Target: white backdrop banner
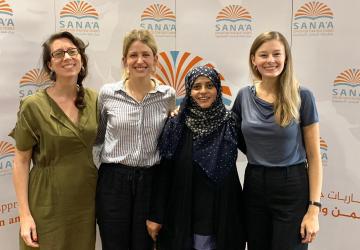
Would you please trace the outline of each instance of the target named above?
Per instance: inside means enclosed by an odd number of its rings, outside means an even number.
[[[360,231],[360,177],[358,152],[360,148],[360,46],[359,14],[360,0],[337,1],[333,0],[297,1],[280,0],[264,1],[259,0],[237,1],[220,0],[216,1],[202,0],[119,1],[103,0],[0,0],[0,147],[0,245],[2,250],[18,250],[18,230],[19,226],[18,207],[12,183],[12,172],[14,152],[14,141],[7,135],[14,126],[20,99],[50,84],[49,78],[41,69],[41,45],[50,34],[64,30],[71,31],[88,43],[89,75],[84,84],[97,90],[105,83],[121,79],[122,39],[126,32],[134,28],[150,29],[156,37],[160,49],[157,76],[159,80],[174,87],[177,93],[177,104],[184,96],[184,76],[195,65],[213,65],[222,75],[224,103],[230,108],[240,88],[249,84],[248,55],[251,42],[261,32],[275,30],[282,32],[292,45],[296,72],[301,84],[311,89],[316,97],[320,117],[321,139],[321,153],[324,170],[324,183],[322,195],[323,206],[320,216],[320,232],[316,241],[309,246],[312,250],[358,250],[358,235]],[[237,161],[241,180],[246,162],[242,154]],[[101,249],[99,238],[96,249]]]

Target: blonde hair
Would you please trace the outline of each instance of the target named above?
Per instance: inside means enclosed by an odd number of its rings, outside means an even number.
[[[141,29],[134,29],[129,32],[128,32],[124,38],[123,43],[123,61],[124,61],[128,54],[130,47],[135,41],[139,41],[143,43],[149,47],[152,51],[154,56],[156,56],[158,51],[158,49],[155,38],[149,30]],[[123,79],[127,79],[128,77],[128,73],[124,69],[123,75]]]
[[[259,35],[254,41],[251,47],[249,57],[249,63],[253,80],[254,81],[262,79],[262,76],[255,66],[253,66],[252,59],[260,46],[266,42],[273,40],[280,41],[283,45],[285,49],[285,63],[284,68],[279,77],[278,84],[278,91],[276,100],[274,103],[274,107],[275,119],[276,123],[282,127],[286,127],[288,125],[294,120],[297,122],[299,121],[299,111],[301,103],[298,81],[295,79],[293,67],[293,62],[290,47],[285,37],[281,33],[274,31],[266,32]]]

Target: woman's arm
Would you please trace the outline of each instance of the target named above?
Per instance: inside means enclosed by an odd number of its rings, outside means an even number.
[[[162,225],[166,211],[165,212],[167,202],[168,200],[171,187],[172,174],[171,161],[169,160],[162,160],[159,166],[155,166],[154,169],[150,207],[149,216],[148,220],[146,222],[148,232],[154,241],[156,241],[157,236],[162,226]]]
[[[21,151],[16,148],[14,160],[13,177],[13,181],[15,188],[17,199],[19,203],[20,227],[20,233],[22,238],[26,244],[31,247],[39,247],[38,240],[35,223],[30,211],[29,207],[28,198],[28,192],[29,172],[32,153],[32,149],[25,151]]]
[[[107,122],[107,112],[104,103],[104,98],[103,96],[104,94],[102,90],[100,90],[97,101],[97,109],[98,125],[98,129],[97,136],[95,142],[95,146],[98,146],[104,143],[106,130]]]
[[[313,123],[313,124],[303,127],[303,134],[308,164],[309,186],[309,194],[310,200],[316,202],[320,202],[321,191],[322,185],[322,179],[323,173],[321,160],[320,153],[320,142],[319,127],[319,123]],[[319,230],[319,221],[318,217],[320,209],[319,207],[313,205],[309,205],[308,210],[303,219],[300,232],[303,238],[302,243],[308,243],[312,242],[316,238],[316,234]]]

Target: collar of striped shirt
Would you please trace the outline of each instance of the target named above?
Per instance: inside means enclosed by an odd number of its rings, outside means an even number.
[[[155,89],[149,92],[150,93],[154,93],[159,92],[164,93],[166,92],[166,88],[163,88],[164,85],[161,82],[154,78],[151,78],[151,79],[155,84]],[[114,90],[115,92],[120,91],[126,92],[125,85],[125,80],[121,80],[114,86]]]

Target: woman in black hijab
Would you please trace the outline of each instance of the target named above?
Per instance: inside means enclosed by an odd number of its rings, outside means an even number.
[[[214,69],[204,66],[200,66],[190,71],[185,78],[186,95],[181,105],[180,113],[176,118],[169,118],[159,142],[160,151],[163,162],[157,170],[154,181],[150,216],[147,224],[149,233],[156,241],[158,250],[189,250],[193,249],[202,250],[240,250],[245,249],[242,213],[241,185],[238,176],[236,166],[237,151],[238,145],[242,149],[243,141],[237,133],[235,115],[226,109],[222,101],[220,76]]]

